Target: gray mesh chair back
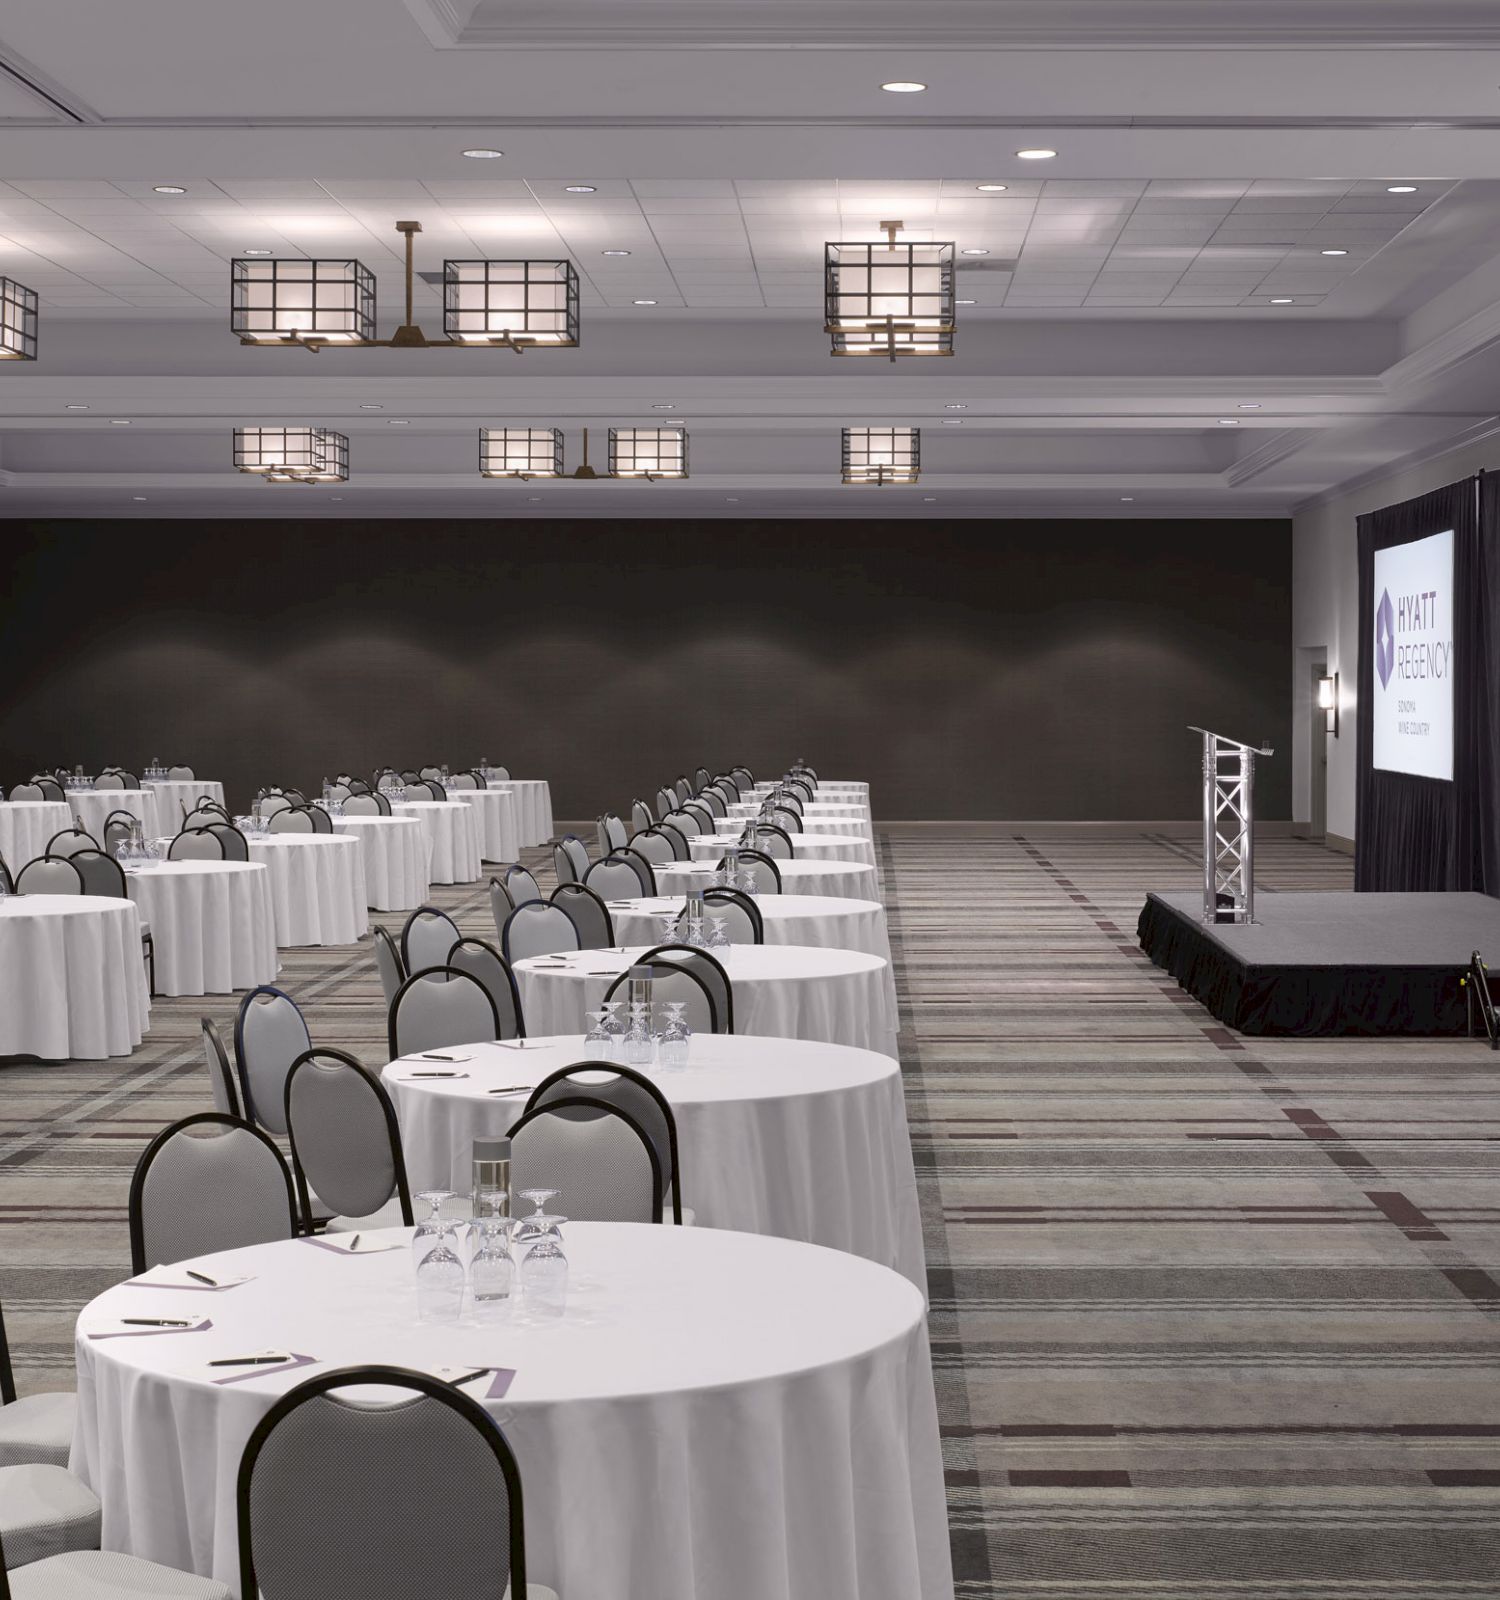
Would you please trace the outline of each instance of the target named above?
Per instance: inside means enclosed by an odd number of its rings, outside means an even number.
[[[479,781],[472,772],[461,771],[450,775],[446,786],[449,791],[476,791],[480,786]]]
[[[722,794],[716,788],[709,787],[702,790],[696,798],[695,803],[705,807],[717,821],[727,816],[727,805]]]
[[[491,769],[494,773],[496,782],[510,782],[511,776],[507,768],[503,766],[496,766]]]
[[[622,1110],[579,1089],[525,1114],[508,1130],[511,1143],[511,1179],[517,1193],[541,1185],[559,1191],[559,1201],[570,1221],[661,1222],[663,1189],[660,1167],[652,1143],[640,1124]]]
[[[653,866],[667,865],[677,859],[673,844],[669,836],[658,827],[654,827],[635,834],[629,842],[629,848]]]
[[[793,810],[799,817],[803,814],[804,803],[799,793],[788,791],[778,798],[777,805]]]
[[[749,788],[753,788],[755,779],[751,770],[743,766],[732,767],[730,775],[736,783],[742,794]]]
[[[286,1082],[285,1118],[304,1230],[313,1231],[312,1195],[340,1216],[359,1218],[374,1216],[395,1196],[399,1200],[402,1225],[413,1225],[412,1208],[395,1109],[383,1085],[348,1053],[333,1049],[312,1049],[294,1061]]]
[[[239,1594],[269,1600],[410,1600],[414,1595],[440,1600],[525,1600],[527,1589],[520,1473],[500,1428],[474,1399],[439,1379],[400,1367],[367,1366],[338,1369],[312,1378],[278,1400],[255,1427],[241,1459],[237,1484]],[[398,1404],[347,1400],[338,1391],[361,1386],[410,1391]]]
[[[200,1021],[203,1052],[215,1109],[220,1114],[238,1119],[241,1117],[239,1090],[220,1032],[212,1019],[203,1016]]]
[[[619,816],[612,813],[606,813],[602,819],[604,839],[601,855],[606,855],[617,849],[625,846],[629,840],[625,824]]]
[[[59,777],[43,774],[34,775],[31,781],[41,787],[43,799],[56,803],[66,803],[66,792]]]
[[[400,938],[402,962],[407,973],[445,964],[448,951],[462,937],[461,930],[445,913],[431,906],[423,906],[413,911],[404,924]]]
[[[433,780],[439,780],[443,777],[441,767],[429,764],[420,768],[418,774],[419,778],[424,781]]]
[[[704,903],[709,915],[724,918],[727,933],[732,943],[759,944],[764,942],[764,921],[754,899],[740,891],[726,888],[713,888],[704,892]]]
[[[801,815],[789,807],[780,806],[771,808],[770,817],[772,824],[790,833],[803,832],[803,821]]]
[[[102,832],[101,848],[107,853],[114,854],[120,843],[129,838],[133,833],[136,820],[132,814],[122,811],[115,811],[106,819]]]
[[[679,804],[686,802],[691,796],[693,792],[692,786],[685,775],[679,775],[672,786]]]
[[[70,859],[83,878],[85,893],[92,896],[122,899],[129,898],[124,871],[116,860],[98,850],[85,850],[74,853]]]
[[[664,966],[658,969],[653,966],[653,997],[656,1002],[680,1001],[685,1004],[684,1017],[693,1032],[706,1034],[725,1031],[720,1025],[712,993],[701,977],[688,969]],[[629,970],[611,983],[604,998],[628,1000],[630,974]]]
[[[787,783],[787,787],[797,799],[804,803],[811,803],[815,791],[815,785],[801,778],[790,778]]]
[[[666,787],[657,789],[656,798],[656,813],[659,818],[676,809],[679,802],[674,792]]]
[[[447,792],[443,783],[437,778],[426,780],[420,780],[416,783],[408,785],[408,798],[416,800],[429,799],[440,802],[447,800]]]
[[[16,784],[11,790],[9,798],[12,803],[31,802],[43,802],[47,797],[41,785],[34,781]]]
[[[312,822],[314,832],[321,833],[329,833],[333,831],[331,814],[321,806],[311,804],[306,810],[306,814]]]
[[[262,986],[248,992],[241,1001],[236,1020],[234,1039],[245,1116],[251,1123],[279,1134],[285,1132],[284,1112],[285,1080],[293,1062],[312,1046],[309,1031],[299,1008],[289,995],[273,986]]]
[[[179,832],[197,828],[210,827],[227,823],[229,820],[226,814],[218,807],[201,803],[191,811],[183,810],[183,820]]]
[[[499,1038],[500,1022],[493,999],[485,987],[472,973],[441,966],[415,972],[403,983],[388,1011],[388,1043],[392,1058]]]
[[[15,883],[9,867],[5,861],[3,855],[0,855],[0,890],[7,894],[15,894]]]
[[[213,832],[206,828],[197,828],[176,835],[168,848],[168,860],[216,860],[221,861],[225,858],[223,841]]]
[[[605,949],[613,945],[614,937],[612,922],[608,910],[597,892],[581,883],[562,884],[553,892],[549,904],[562,910],[575,925],[580,949]]]
[[[367,792],[347,796],[343,803],[343,811],[346,816],[373,816],[382,814],[379,802],[374,794]]]
[[[713,997],[716,1017],[715,1032],[734,1033],[732,986],[727,973],[717,959],[705,950],[673,943],[658,946],[641,957],[640,964],[653,966],[653,977],[660,977],[664,966],[689,971],[701,980]]]
[[[505,885],[499,878],[490,877],[488,888],[493,920],[495,927],[497,941],[500,939],[505,921],[515,906]]]
[[[637,799],[632,802],[632,827],[635,832],[643,831],[651,827],[656,820],[650,808],[644,801]]]
[[[84,829],[77,827],[61,831],[53,836],[43,853],[47,855],[70,857],[79,851],[99,849],[98,841]]]
[[[468,973],[483,985],[494,1004],[498,1020],[497,1039],[524,1038],[525,1029],[518,989],[510,969],[498,950],[484,941],[476,939],[460,939],[448,952],[446,964],[451,968]]]
[[[757,849],[777,860],[791,859],[795,853],[791,838],[784,829],[773,824],[756,823],[752,835]]]
[[[72,894],[81,895],[85,892],[82,874],[70,858],[43,856],[34,859],[23,866],[15,876],[15,893],[23,895],[27,894],[46,895]]]
[[[553,846],[552,852],[554,869],[557,882],[561,885],[571,884],[578,881],[576,869],[573,859],[560,843]]]
[[[514,906],[518,907],[529,902],[540,902],[543,898],[537,881],[531,872],[517,863],[508,867],[504,875],[504,886]]]
[[[741,849],[738,853],[738,862],[742,869],[753,872],[759,893],[781,893],[781,877],[774,859],[760,851],[752,849]]]
[[[293,832],[310,834],[315,831],[315,824],[309,810],[303,807],[289,806],[276,812],[271,818],[268,831],[272,833]]]
[[[529,902],[517,906],[508,919],[501,933],[501,949],[506,961],[512,964],[531,957],[582,948],[576,924],[561,907],[544,902]]]
[[[681,1207],[677,1129],[671,1106],[654,1082],[629,1067],[602,1061],[585,1061],[559,1069],[542,1081],[532,1093],[524,1109],[528,1112],[580,1096],[607,1104],[632,1118],[649,1140],[658,1160],[663,1207],[670,1203],[674,1222],[681,1224]],[[572,1107],[556,1113],[583,1122],[600,1114],[587,1107]]]
[[[654,893],[654,883],[650,889],[643,888],[640,873],[642,869],[649,872],[649,863],[642,862],[638,864],[618,856],[610,856],[590,866],[584,885],[605,900],[627,900]]]
[[[129,1195],[129,1217],[133,1274],[157,1265],[182,1261],[203,1254],[296,1237],[297,1229],[292,1182],[284,1159],[268,1137],[248,1124],[217,1112],[196,1114],[168,1126],[151,1141],[135,1168]]]
[[[683,804],[682,811],[697,821],[700,833],[711,835],[716,831],[716,823],[714,814],[710,808],[700,800],[690,799]]]
[[[207,830],[220,840],[223,852],[224,859],[244,862],[249,860],[248,841],[238,828],[231,824],[220,822],[209,825]]]
[[[374,931],[374,950],[377,970],[388,1010],[407,975],[398,947],[385,928],[376,927]]]
[[[657,825],[657,830],[670,841],[675,860],[687,860],[691,858],[691,850],[689,842],[690,835],[677,825],[665,821]]]
[[[173,765],[168,768],[168,781],[193,781],[195,775],[193,770],[190,766],[182,765]]]
[[[352,777],[346,780],[347,787],[350,795],[365,795],[371,793],[371,786],[362,779]]]
[[[696,788],[700,791],[708,786],[711,780],[711,776],[707,768],[701,765],[694,770],[693,779]]]
[[[293,803],[283,794],[277,792],[264,795],[259,802],[260,814],[263,818],[270,818],[284,810],[289,809]]]
[[[95,791],[112,791],[125,789],[127,786],[122,775],[115,772],[105,772],[95,778],[92,786]]]
[[[589,856],[584,842],[574,834],[567,834],[561,841],[561,847],[568,856],[573,868],[573,881],[581,881],[589,866]]]
[[[706,825],[697,814],[678,808],[666,814],[662,820],[662,826],[671,826],[689,839],[714,830],[711,819]]]
[[[716,778],[711,786],[719,793],[727,805],[737,804],[741,799],[741,791],[732,776],[726,774]]]

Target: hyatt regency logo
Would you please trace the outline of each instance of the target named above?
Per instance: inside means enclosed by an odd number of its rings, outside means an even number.
[[[1395,666],[1394,620],[1392,603],[1387,589],[1382,594],[1375,617],[1376,668],[1382,687],[1387,688]]]

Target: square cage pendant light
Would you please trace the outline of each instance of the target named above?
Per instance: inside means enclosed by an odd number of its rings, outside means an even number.
[[[239,471],[263,476],[268,482],[321,483],[342,483],[348,480],[348,437],[332,430],[300,426],[253,426],[234,429],[234,464]]]
[[[609,473],[613,478],[688,478],[688,431],[681,426],[611,428],[609,434]]]
[[[892,361],[905,356],[952,356],[955,326],[954,243],[898,242],[899,220],[880,223],[888,235],[887,242],[829,242],[825,248],[825,330],[832,336],[832,355],[886,357]]]
[[[375,336],[375,282],[373,274],[358,260],[280,258],[263,260],[237,259],[232,262],[231,328],[246,343],[327,343],[351,345],[372,341]]]
[[[571,262],[564,260],[447,260],[444,264],[444,332],[449,339],[463,343],[572,347],[579,343],[579,277]]]
[[[844,483],[881,485],[915,483],[919,478],[920,456],[920,430],[912,427],[843,428],[842,435],[842,475]]]
[[[8,278],[0,277],[0,359],[33,360],[37,359],[38,297],[36,292]]]
[[[563,433],[561,429],[501,427],[479,429],[481,475],[490,478],[532,479],[561,477],[563,472]]]

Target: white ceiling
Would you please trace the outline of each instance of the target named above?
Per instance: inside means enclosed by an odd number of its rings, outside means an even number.
[[[1354,477],[1488,433],[1500,377],[1499,5],[1485,0],[976,0],[439,0],[262,0],[249,12],[172,0],[52,0],[0,18],[0,269],[42,295],[42,360],[0,366],[0,515],[370,514],[857,515],[1279,514]],[[397,217],[419,217],[418,269],[459,256],[569,256],[583,277],[583,347],[554,353],[249,350],[227,332],[228,261],[244,251],[359,257],[378,274],[383,332],[402,309]],[[944,362],[834,362],[820,325],[823,242],[873,236],[886,217],[980,255],[961,256],[958,355]],[[682,484],[518,485],[477,480],[474,430],[505,421],[567,426],[572,467],[580,428],[662,419],[667,404],[691,426],[693,478]],[[278,491],[229,469],[229,430],[239,421],[322,422],[350,433],[353,479],[340,493]],[[837,484],[838,428],[868,420],[923,427],[923,480],[911,490],[849,491]],[[436,332],[436,294],[419,282],[418,315]],[[894,77],[927,81],[923,95],[882,94]],[[1045,165],[1016,159],[1034,143],[1059,150]],[[478,144],[505,150],[500,161],[463,159]]]

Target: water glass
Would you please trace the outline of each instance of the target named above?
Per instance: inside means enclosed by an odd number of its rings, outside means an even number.
[[[620,1015],[623,1002],[616,1000],[607,1000],[602,1003],[606,1013],[604,1028],[609,1040],[608,1048],[603,1058],[614,1061],[624,1061],[624,1042],[626,1027]]]
[[[731,943],[727,928],[727,919],[721,916],[714,916],[709,919],[710,928],[706,941],[706,949],[723,949],[729,947]]]
[[[669,944],[675,941],[679,918],[681,914],[680,909],[675,906],[671,909],[654,914],[660,926],[658,943]]]
[[[469,1271],[475,1317],[481,1323],[498,1321],[509,1311],[515,1286],[515,1264],[508,1245],[510,1220],[502,1216],[492,1215],[479,1218],[476,1225],[480,1231],[480,1245],[471,1262]]]
[[[631,1017],[629,1029],[625,1036],[623,1059],[626,1065],[639,1067],[651,1064],[655,1054],[655,1041],[651,1029],[650,1006],[643,1002],[632,1002],[630,1007]]]
[[[685,1067],[688,1063],[691,1032],[684,1015],[686,1002],[678,1001],[665,1002],[669,1014],[661,1036],[659,1051],[660,1064],[665,1068]]]
[[[440,1243],[444,1243],[448,1237],[449,1225],[441,1215],[441,1209],[444,1203],[453,1198],[453,1191],[430,1190],[418,1193],[414,1198],[429,1205],[431,1212],[418,1223],[412,1241],[414,1267],[419,1268],[426,1255]]]
[[[568,1262],[562,1247],[561,1226],[567,1219],[560,1216],[540,1214],[530,1219],[540,1231],[521,1263],[520,1279],[529,1308],[541,1316],[561,1316],[565,1309],[568,1285]]]
[[[682,942],[690,948],[705,948],[703,925],[703,918],[696,916],[691,916],[686,919],[686,933]]]
[[[416,1271],[419,1319],[425,1323],[456,1323],[461,1315],[465,1283],[464,1263],[444,1240],[433,1246],[421,1260]]]

